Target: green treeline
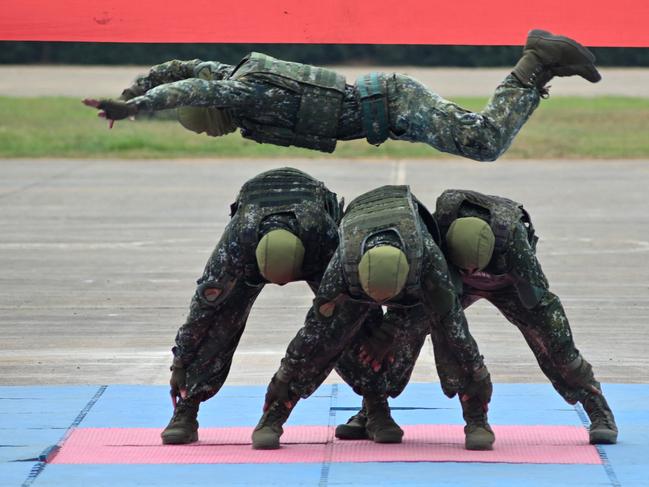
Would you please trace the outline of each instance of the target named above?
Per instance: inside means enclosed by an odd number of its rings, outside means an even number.
[[[230,64],[238,62],[248,51],[260,51],[284,59],[315,64],[408,65],[431,66],[485,67],[490,66],[509,66],[515,62],[521,51],[520,46],[428,46],[394,45],[252,44],[141,44],[54,42],[6,42],[0,42],[0,64],[32,64],[36,63],[57,64],[147,65],[157,64],[172,59],[193,59],[216,60]],[[593,48],[600,66],[649,66],[649,48]]]

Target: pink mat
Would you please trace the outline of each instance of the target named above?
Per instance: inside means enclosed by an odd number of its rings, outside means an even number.
[[[584,428],[569,426],[494,426],[497,440],[493,451],[479,452],[465,450],[462,425],[404,425],[405,434],[403,444],[382,445],[367,441],[342,441],[333,439],[333,430],[325,426],[286,426],[280,450],[262,451],[252,450],[250,446],[251,428],[201,428],[199,442],[191,445],[174,446],[160,444],[159,429],[147,428],[122,429],[118,428],[79,428],[73,431],[50,463],[65,464],[205,464],[284,463],[359,462],[468,462],[558,464],[601,464],[601,459],[595,447],[588,444],[588,434]]]

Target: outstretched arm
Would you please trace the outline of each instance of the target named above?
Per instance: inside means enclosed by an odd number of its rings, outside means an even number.
[[[137,96],[141,96],[149,90],[159,85],[191,78],[197,78],[217,80],[226,78],[233,71],[233,66],[213,61],[209,61],[205,62],[199,59],[189,60],[190,61],[173,60],[154,66],[150,70],[148,74],[137,77],[133,84],[123,91],[120,99],[124,100],[128,100]]]

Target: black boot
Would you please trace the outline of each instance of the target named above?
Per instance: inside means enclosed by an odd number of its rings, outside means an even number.
[[[495,436],[493,431],[488,422],[487,414],[484,410],[483,404],[478,400],[474,398],[466,401],[460,401],[462,406],[463,416],[467,426],[464,427],[465,437],[465,448],[468,450],[491,450],[495,441]]]
[[[172,417],[168,425],[161,433],[162,444],[188,444],[198,441],[198,425],[197,417],[199,406],[198,402],[186,400],[180,400],[176,406]]]
[[[511,73],[524,85],[530,87],[535,87],[543,93],[548,93],[544,88],[545,84],[554,76],[564,77],[578,75],[591,82],[597,82],[602,78],[594,65],[595,56],[587,49],[576,41],[566,37],[554,35],[549,32],[541,30],[533,30],[529,32],[526,44],[523,50],[523,55]]]
[[[591,444],[615,444],[617,441],[618,431],[613,414],[603,395],[590,394],[587,398],[581,402],[591,422],[589,430],[589,440]]]
[[[386,398],[366,397],[362,403],[367,414],[366,430],[368,438],[377,443],[401,443],[403,435],[403,431],[394,420],[391,416],[389,406]]]
[[[252,435],[252,449],[278,449],[280,446],[280,438],[283,433],[283,425],[290,414],[290,409],[277,402],[272,404],[266,412],[262,416],[258,424],[255,428]]]
[[[358,413],[350,417],[346,424],[341,424],[336,427],[335,434],[335,438],[346,440],[367,439],[368,437],[366,429],[367,419],[367,414],[363,406]]]

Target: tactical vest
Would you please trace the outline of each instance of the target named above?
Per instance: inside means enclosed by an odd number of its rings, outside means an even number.
[[[236,67],[230,79],[242,80],[253,77],[279,87],[296,93],[301,98],[295,125],[292,129],[257,123],[246,119],[243,124],[247,130],[241,132],[243,136],[261,143],[270,143],[283,146],[296,146],[328,152],[333,152],[337,141],[336,137],[345,89],[345,77],[331,70],[298,63],[284,61],[259,53],[253,52]]]
[[[526,224],[529,241],[534,249],[537,241],[531,220],[523,205],[507,198],[483,194],[475,191],[465,190],[445,190],[437,200],[435,216],[443,238],[454,220],[460,217],[459,212],[463,203],[468,203],[488,211],[489,217],[489,224],[495,237],[494,254],[499,256],[505,253],[511,240],[516,223],[520,221]]]
[[[358,272],[358,266],[365,250],[365,244],[370,237],[384,231],[392,231],[397,234],[401,241],[403,251],[409,264],[409,272],[405,287],[407,293],[415,293],[419,291],[423,253],[423,235],[413,197],[408,186],[383,186],[359,196],[350,203],[340,224],[340,248],[345,278],[352,297],[365,296],[360,283]]]
[[[321,240],[330,226],[337,223],[336,214],[339,210],[335,194],[329,191],[323,183],[296,169],[290,168],[282,168],[265,172],[250,180],[244,184],[233,207],[234,218],[238,218],[239,238],[245,254],[254,256],[259,240],[260,223],[269,216],[281,213],[289,213],[294,215],[298,221],[299,231],[297,236],[305,247],[303,274],[308,275],[324,270],[320,261]],[[256,262],[251,262],[246,269],[246,274],[256,274],[257,270]],[[338,242],[332,242],[333,249]],[[333,205],[336,209],[330,210]],[[304,204],[310,202],[315,204]]]
[[[465,202],[483,209],[489,213],[489,224],[495,237],[494,254],[496,265],[502,268],[507,268],[507,252],[518,222],[522,222],[527,230],[527,238],[533,250],[538,240],[530,216],[521,203],[502,197],[482,194],[474,191],[464,190],[446,190],[437,200],[435,215],[443,237],[445,236],[452,222],[459,217],[460,206]],[[546,290],[534,286],[526,279],[521,276],[499,276],[505,280],[504,285],[508,283],[514,284],[523,303],[529,309],[533,308]]]

